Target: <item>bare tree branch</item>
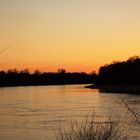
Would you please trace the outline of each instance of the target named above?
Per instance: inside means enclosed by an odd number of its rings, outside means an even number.
[[[128,110],[134,117],[136,119],[136,123],[137,121],[140,125],[140,120],[139,116],[136,111],[131,108],[127,103],[123,97],[122,101],[125,106]]]
[[[9,47],[11,47],[12,44],[9,44],[9,45],[0,51],[0,55],[1,54],[6,51]]]

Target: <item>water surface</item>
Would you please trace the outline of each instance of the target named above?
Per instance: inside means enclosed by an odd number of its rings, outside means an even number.
[[[18,87],[12,87],[0,88],[0,139],[3,140],[54,140],[59,126],[59,123],[65,125],[63,126],[68,126],[71,119],[73,118],[77,118],[79,119],[85,117],[89,110],[91,110],[94,106],[94,110],[100,114],[100,115],[104,115],[109,106],[113,108],[114,107],[120,107],[120,97],[125,96],[130,97],[128,98],[140,101],[140,97],[135,95],[131,96],[124,94],[118,94],[100,93],[98,89],[88,89],[83,87],[86,85],[62,85],[60,86],[40,86]],[[138,101],[136,106],[140,107]]]

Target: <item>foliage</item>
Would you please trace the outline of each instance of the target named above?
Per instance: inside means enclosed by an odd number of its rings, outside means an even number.
[[[132,56],[134,57],[130,57],[127,61],[120,62],[116,62],[108,65],[102,66],[99,70],[98,78],[98,82],[96,83],[103,84],[119,84],[136,85],[140,85],[140,58],[137,56]]]
[[[84,73],[82,72],[80,73],[76,72],[72,72],[74,73],[67,72],[63,69],[59,69],[58,72],[54,73],[55,72],[45,72],[41,73],[39,70],[35,70],[35,72],[34,73],[30,73],[28,69],[27,69],[20,71],[19,71],[15,69],[11,69],[6,72],[4,71],[0,71],[0,86],[18,86],[35,85],[49,85],[72,84],[84,84],[91,83],[95,82],[96,76],[96,74],[95,73],[91,75],[91,74]]]

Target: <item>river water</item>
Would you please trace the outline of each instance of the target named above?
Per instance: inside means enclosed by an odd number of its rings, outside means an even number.
[[[140,96],[136,95],[120,94],[102,93],[97,89],[91,89],[85,88],[84,89],[85,85],[61,85],[57,86],[39,86],[17,87],[12,87],[0,88],[0,140],[55,140],[60,123],[63,127],[69,126],[69,123],[73,118],[78,120],[86,116],[88,112],[94,108],[95,112],[101,115],[106,115],[106,111],[110,108],[119,108],[123,109],[120,104],[121,98],[125,96],[131,101],[135,101],[135,106],[140,107]],[[138,138],[138,129],[135,137],[134,138]]]

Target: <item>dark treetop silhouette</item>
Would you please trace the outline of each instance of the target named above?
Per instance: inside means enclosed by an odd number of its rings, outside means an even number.
[[[123,93],[121,92],[132,93],[136,93],[140,94],[140,58],[137,56],[132,56],[134,57],[130,57],[127,61],[118,62],[114,62],[111,64],[100,67],[99,72],[97,76],[97,81],[96,79],[95,85],[89,86],[91,88],[99,88],[101,92],[114,92],[119,93],[117,92]]]
[[[94,88],[95,86],[99,87],[99,85],[103,87],[103,86],[107,87],[107,85],[111,85],[113,90],[119,90],[124,88],[124,84],[126,86],[125,89],[129,88],[133,86],[138,86],[133,89],[140,91],[140,88],[138,88],[140,85],[140,58],[137,56],[133,56],[126,61],[118,62],[114,62],[108,65],[107,65],[100,67],[98,75],[97,76],[95,72],[91,74],[89,74],[82,72],[81,73],[75,72],[72,73],[68,72],[67,73],[65,69],[59,69],[57,73],[51,72],[45,72],[41,73],[38,69],[32,74],[26,69],[22,71],[18,71],[15,69],[6,71],[0,71],[0,86],[17,86],[36,85],[50,85],[69,84],[84,84],[95,83]],[[115,85],[119,85],[119,87],[113,86]]]
[[[33,74],[29,73],[28,69],[27,69],[20,71],[19,71],[15,69],[10,69],[6,72],[4,71],[0,71],[0,87],[9,86],[20,86],[37,85],[47,85],[72,84],[80,84],[91,83],[95,82],[96,76],[96,74],[95,73],[89,74],[83,72],[79,73],[78,72],[70,73],[71,72],[66,73],[66,70],[61,68],[62,69],[58,69],[58,72],[55,73],[51,72],[46,72],[42,73],[38,70],[36,70]],[[0,54],[1,54],[7,50],[12,44],[7,45],[4,49],[0,50]]]
[[[103,66],[99,69],[98,80],[97,82],[100,84],[117,84],[134,85],[140,85],[140,58],[137,56],[132,56],[134,57],[130,57],[127,61],[119,62],[115,62],[111,64]]]
[[[6,71],[8,72],[2,71],[0,73],[0,85],[1,87],[6,86],[20,86],[37,85],[53,85],[70,84],[84,84],[91,83],[95,82],[96,76],[96,74],[95,73],[89,74],[82,72],[80,73],[76,72],[72,72],[74,73],[67,72],[63,69],[59,69],[58,72],[55,73],[51,72],[46,72],[42,73],[38,70],[37,70],[32,74],[26,69],[22,71],[18,71],[15,69],[11,70]]]

